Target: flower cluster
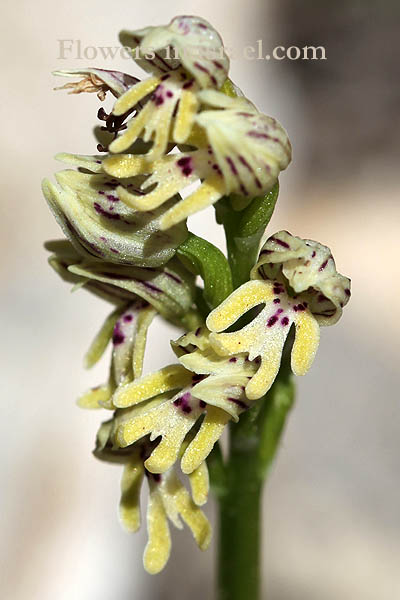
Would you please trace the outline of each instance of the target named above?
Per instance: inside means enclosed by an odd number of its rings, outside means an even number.
[[[171,544],[168,521],[181,528],[181,519],[189,526],[200,549],[207,548],[211,535],[210,524],[199,507],[206,502],[209,486],[206,460],[229,422],[234,422],[269,390],[278,372],[285,343],[293,325],[295,333],[291,351],[292,372],[302,376],[311,366],[319,341],[319,325],[331,325],[339,319],[350,294],[350,281],[337,272],[329,248],[282,231],[268,238],[246,284],[218,299],[208,317],[204,308],[219,282],[210,280],[209,257],[195,256],[192,262],[181,251],[188,239],[187,217],[229,195],[232,200],[232,212],[245,212],[255,198],[262,199],[276,186],[279,175],[291,161],[291,146],[285,130],[276,120],[261,113],[228,78],[229,64],[220,36],[206,20],[196,17],[175,17],[169,25],[121,32],[121,44],[131,49],[134,61],[150,75],[142,81],[123,73],[93,68],[55,72],[63,77],[82,77],[61,87],[74,93],[94,92],[102,102],[109,91],[116,100],[110,114],[101,108],[97,115],[103,125],[96,130],[97,155],[60,154],[56,157],[70,168],[57,173],[55,183],[45,179],[42,191],[66,239],[46,243],[51,267],[75,289],[86,289],[114,306],[85,356],[85,365],[91,368],[111,345],[111,364],[108,380],[79,396],[80,407],[112,411],[111,418],[100,426],[94,455],[103,460],[124,464],[120,511],[123,524],[132,532],[140,526],[139,492],[146,476],[149,489],[147,520],[149,540],[144,555],[145,568],[153,574],[161,570],[168,559]],[[147,330],[156,314],[187,331],[172,344],[176,362],[151,373],[143,372]],[[197,273],[204,278],[204,297],[194,277]],[[231,270],[223,256],[229,274],[223,280],[231,284]],[[214,258],[223,254],[215,248]],[[188,186],[198,186],[187,193]]]

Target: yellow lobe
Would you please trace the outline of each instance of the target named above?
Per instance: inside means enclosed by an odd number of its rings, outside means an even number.
[[[295,321],[296,329],[296,334],[291,356],[291,364],[292,370],[295,375],[304,375],[310,369],[316,354],[318,348],[320,337],[320,328],[314,316],[309,311],[305,311],[298,316]]]
[[[191,382],[192,374],[181,365],[176,364],[165,367],[156,372],[149,374],[138,379],[127,385],[121,387],[116,391],[113,400],[114,405],[119,408],[124,408],[138,404],[155,396],[184,386]]]

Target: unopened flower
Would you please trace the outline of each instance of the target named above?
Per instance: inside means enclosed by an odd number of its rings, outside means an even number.
[[[207,21],[198,17],[184,16],[174,18],[168,26],[151,27],[136,31],[123,31],[120,35],[121,43],[133,49],[133,57],[142,68],[152,73],[152,77],[133,86],[116,102],[113,111],[114,116],[124,115],[151,94],[143,109],[130,121],[127,130],[118,137],[109,147],[110,151],[115,153],[125,151],[141,136],[145,142],[153,140],[153,146],[146,155],[146,160],[156,160],[165,153],[168,142],[182,143],[186,142],[192,130],[194,119],[200,105],[197,95],[201,89],[220,88],[226,79],[229,68],[229,60],[223,49],[222,41],[219,35]]]
[[[205,550],[209,545],[211,538],[211,525],[199,507],[207,498],[209,484],[206,464],[202,463],[189,477],[191,495],[181,482],[174,467],[162,474],[153,474],[146,469],[144,462],[156,444],[147,438],[126,449],[120,449],[114,442],[114,433],[122,412],[118,410],[113,419],[103,424],[98,433],[95,454],[99,459],[124,464],[124,469],[121,484],[120,517],[123,525],[129,532],[136,532],[140,527],[140,494],[143,481],[147,479],[149,490],[147,513],[148,542],[144,554],[144,567],[151,574],[157,573],[163,569],[169,558],[171,547],[171,541],[168,520],[179,529],[183,527],[181,519],[188,525],[200,549]]]
[[[121,266],[110,263],[84,260],[68,241],[54,241],[46,243],[46,248],[53,253],[49,259],[49,263],[64,280],[74,284],[74,289],[83,288],[116,305],[116,309],[109,315],[91,345],[85,357],[85,367],[90,368],[99,360],[111,341],[113,348],[110,373],[107,383],[90,389],[79,398],[79,406],[86,408],[112,408],[111,398],[117,387],[141,376],[148,327],[157,312],[173,322],[177,322],[190,311],[194,296],[193,276],[186,271],[176,259],[159,268],[141,268]]]
[[[247,352],[251,361],[261,356],[261,366],[245,387],[248,399],[257,399],[266,393],[272,384],[279,369],[284,344],[292,324],[295,324],[295,339],[291,355],[292,370],[297,375],[304,375],[311,366],[319,344],[319,326],[335,324],[350,296],[350,280],[337,272],[330,249],[312,240],[304,240],[282,231],[270,237],[262,249],[257,263],[251,273],[252,281],[245,283],[236,290],[206,318],[207,327],[213,332],[210,336],[210,342],[218,354],[224,356],[234,355],[238,352]],[[223,332],[249,310],[258,306],[263,307],[259,313],[249,324],[235,332]]]
[[[129,190],[134,194],[143,194],[139,188],[143,179],[131,178],[119,182],[101,171],[101,160],[94,161],[93,157],[77,157],[73,161],[76,165],[89,171],[94,163],[100,168],[95,172],[89,173],[76,170],[66,170],[56,173],[57,185],[45,179],[43,185],[43,193],[57,221],[64,233],[74,246],[83,256],[121,264],[149,267],[160,266],[174,256],[176,248],[187,236],[186,224],[182,223],[167,232],[160,231],[160,220],[167,209],[166,205],[160,209],[141,212],[128,207],[121,202],[116,192],[116,188]],[[173,206],[178,198],[169,198],[169,207]],[[68,161],[68,155],[62,155],[63,159]]]
[[[117,71],[93,68],[81,69],[59,70],[53,72],[53,75],[71,78],[83,77],[78,82],[69,82],[61,86],[55,88],[56,90],[67,89],[70,94],[91,93],[96,93],[98,97],[102,102],[105,98],[108,90],[117,98],[119,97],[131,87],[136,84],[139,80],[131,75]]]
[[[165,318],[175,322],[188,313],[192,306],[194,298],[194,276],[184,269],[177,259],[173,259],[163,266],[156,268],[143,268],[126,266],[82,258],[67,240],[46,242],[46,249],[53,253],[49,259],[49,263],[60,276],[66,281],[75,284],[74,289],[85,289],[120,307],[141,300],[149,303]]]
[[[186,218],[190,215],[214,203],[224,195],[234,193],[249,198],[266,194],[275,184],[280,172],[288,166],[291,158],[291,147],[286,132],[276,120],[258,112],[250,103],[241,99],[233,100],[216,91],[211,97],[216,104],[218,97],[223,97],[217,109],[204,110],[195,117],[195,121],[204,133],[208,144],[194,151],[168,155],[151,163],[147,162],[146,157],[129,154],[111,156],[104,160],[104,169],[112,176],[119,178],[136,176],[140,174],[151,175],[140,187],[145,191],[156,184],[155,188],[140,197],[131,194],[129,190],[120,186],[116,190],[119,197],[124,203],[138,210],[151,210],[163,204],[173,195],[200,179],[202,183],[194,192],[176,204],[163,215],[160,221],[161,230],[165,230]],[[230,106],[224,109],[218,108],[228,101]]]
[[[247,382],[257,369],[257,363],[250,362],[245,354],[238,354],[234,357],[220,358],[209,346],[207,329],[200,328],[185,335],[172,345],[179,359],[180,364],[171,365],[156,372],[148,374],[117,390],[112,399],[114,406],[126,409],[124,414],[116,431],[116,444],[126,448],[148,434],[152,441],[161,436],[160,442],[147,459],[145,465],[148,470],[154,473],[162,473],[169,469],[176,461],[186,437],[193,428],[199,428],[183,454],[181,466],[184,473],[191,473],[204,461],[221,435],[227,423],[232,419],[237,420],[240,413],[251,405],[244,391]]]

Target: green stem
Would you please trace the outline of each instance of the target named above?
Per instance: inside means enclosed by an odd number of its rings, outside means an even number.
[[[259,595],[260,576],[259,572],[260,550],[260,509],[262,484],[258,477],[255,465],[253,449],[231,451],[229,463],[229,479],[227,493],[219,500],[219,536],[218,559],[219,564],[218,581],[218,600],[256,600]]]
[[[285,358],[279,374],[269,392],[255,406],[242,416],[238,424],[232,424],[230,428],[230,446],[229,459],[224,469],[224,485],[217,497],[219,501],[218,588],[218,600],[258,600],[260,592],[260,577],[262,516],[261,503],[264,482],[279,445],[287,415],[293,405],[294,391],[287,358]]]
[[[261,552],[262,510],[261,501],[264,482],[277,451],[288,413],[293,403],[294,391],[291,379],[289,353],[291,342],[287,342],[280,371],[273,385],[264,398],[259,400],[251,409],[241,415],[239,423],[230,425],[229,454],[225,466],[218,449],[212,459],[211,482],[219,503],[218,586],[218,600],[259,600],[261,581],[260,574]],[[230,197],[222,199],[216,208],[217,221],[223,224],[225,230],[229,265],[231,269],[233,286],[236,288],[249,280],[251,269],[256,262],[261,238],[273,212],[280,187],[276,184],[264,198],[255,198],[244,210],[237,212],[233,211]]]

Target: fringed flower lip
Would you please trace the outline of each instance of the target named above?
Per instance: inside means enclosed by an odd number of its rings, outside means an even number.
[[[242,285],[236,290],[219,306],[211,312],[206,321],[207,327],[211,330],[210,343],[219,355],[230,356],[240,352],[247,352],[250,360],[261,358],[260,368],[246,385],[246,394],[249,399],[254,400],[264,395],[271,386],[279,370],[284,345],[291,326],[295,325],[295,338],[291,355],[292,370],[297,375],[304,375],[310,368],[319,345],[320,325],[332,325],[339,319],[350,294],[350,280],[336,272],[335,264],[328,248],[317,243],[292,236],[286,232],[278,232],[269,238],[260,253],[259,261],[252,271],[253,280]],[[242,329],[232,332],[225,331],[251,309],[259,306],[263,307],[256,317]]]
[[[123,45],[132,49],[133,58],[144,70],[159,75],[183,67],[197,82],[201,88],[217,88],[221,87],[227,76],[229,69],[229,59],[223,48],[223,43],[219,34],[205,19],[194,16],[176,16],[167,26],[155,26],[133,31],[124,30],[120,32],[119,38]]]
[[[159,159],[166,152],[169,141],[180,145],[187,141],[192,131],[194,124],[194,118],[200,105],[196,95],[200,88],[195,79],[190,77],[182,68],[175,71],[166,73],[160,77],[154,76],[135,85],[116,101],[112,114],[119,117],[133,110],[137,104],[144,101],[147,96],[151,94],[141,111],[130,120],[127,127],[109,146],[109,152],[118,153],[128,150],[141,136],[144,142],[154,141],[150,150],[145,154],[148,161]]]
[[[73,78],[82,77],[78,82],[69,82],[53,89],[60,90],[67,89],[70,94],[91,93],[96,93],[99,99],[103,101],[108,91],[112,93],[114,97],[118,98],[139,81],[137,78],[125,73],[118,71],[95,68],[58,70],[53,72],[53,75],[69,78]]]
[[[229,108],[205,110],[196,116],[195,120],[204,132],[208,145],[192,152],[186,152],[168,155],[151,163],[147,161],[146,157],[129,154],[110,156],[104,160],[103,165],[105,171],[115,178],[123,178],[141,175],[149,175],[140,188],[144,192],[152,186],[157,186],[139,198],[120,187],[117,191],[119,198],[128,205],[138,210],[151,210],[162,205],[173,195],[200,179],[203,180],[199,188],[179,202],[164,214],[160,222],[160,229],[165,230],[184,220],[190,215],[214,203],[224,195],[234,193],[248,198],[263,195],[269,191],[276,182],[280,171],[287,167],[291,159],[291,147],[286,132],[276,120],[260,113],[249,103],[240,98],[235,101],[228,98]],[[216,98],[225,95],[215,92],[212,97],[213,101],[217,102]],[[227,101],[221,97],[221,105]]]
[[[219,358],[209,346],[207,329],[200,328],[179,339],[173,346],[181,364],[171,365],[156,372],[148,374],[117,390],[112,400],[114,406],[125,410],[115,434],[116,444],[120,447],[128,447],[149,434],[152,441],[161,436],[161,440],[145,462],[146,468],[153,473],[163,473],[175,463],[181,451],[182,445],[189,432],[196,432],[184,452],[181,461],[182,471],[187,474],[192,473],[206,458],[221,435],[227,423],[232,419],[237,420],[240,413],[249,407],[250,403],[244,392],[245,385],[257,369],[257,363],[252,363],[242,354],[225,359]]]
[[[182,521],[191,529],[194,539],[201,550],[207,549],[211,539],[211,525],[199,506],[206,501],[209,488],[208,468],[204,462],[189,476],[190,493],[180,480],[174,467],[162,474],[151,474],[143,463],[156,444],[147,438],[127,449],[121,450],[114,443],[114,431],[118,425],[119,417],[117,412],[115,417],[101,426],[97,438],[94,454],[98,459],[124,464],[124,469],[121,482],[121,496],[119,510],[120,518],[123,525],[129,532],[136,532],[141,526],[140,501],[140,493],[145,478],[147,480],[149,491],[147,510],[147,523],[148,539],[143,559],[145,569],[152,574],[159,573],[165,566],[171,553],[171,540],[168,521],[180,530],[183,526]]]
[[[128,207],[121,201],[116,192],[116,188],[129,190],[133,194],[144,194],[140,190],[140,185],[143,179],[131,178],[121,182],[101,172],[101,164],[92,157],[76,157],[71,161],[85,170],[96,169],[95,173],[67,170],[56,173],[57,185],[45,179],[43,185],[43,193],[58,223],[67,237],[78,251],[86,258],[103,260],[123,264],[146,267],[154,267],[165,263],[174,256],[176,248],[187,236],[186,224],[181,223],[166,233],[160,230],[160,220],[168,208],[165,206],[159,209],[142,212]],[[168,199],[170,209],[176,203],[177,197]],[[64,160],[68,160],[68,155],[63,155]]]

